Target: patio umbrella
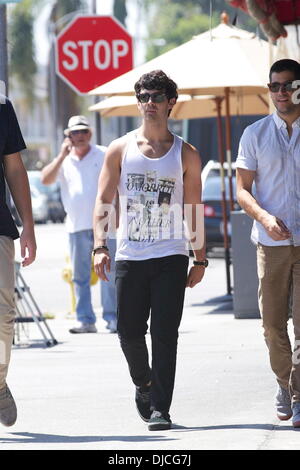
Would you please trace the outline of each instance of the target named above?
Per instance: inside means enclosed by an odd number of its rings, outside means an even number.
[[[179,94],[176,105],[172,108],[171,119],[186,119],[216,117],[216,104],[214,95],[194,95]],[[99,111],[102,117],[124,117],[128,116],[133,117],[139,117],[140,113],[136,104],[136,98],[133,96],[119,96],[115,95],[101,101],[89,107],[89,111]],[[262,95],[243,95],[239,94],[230,96],[230,107],[232,115],[252,115],[250,114],[264,115],[268,113],[268,108],[269,104]]]

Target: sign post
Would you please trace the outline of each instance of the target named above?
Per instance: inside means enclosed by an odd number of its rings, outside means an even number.
[[[103,84],[132,69],[133,65],[133,49],[131,37],[121,23],[113,17],[109,16],[103,16],[94,15],[90,16],[78,16],[65,27],[58,36],[56,42],[56,70],[58,75],[75,91],[79,94],[86,94],[91,90]]]
[[[6,5],[0,4],[0,94],[6,96],[8,95],[8,67],[7,46],[7,30],[6,9]]]

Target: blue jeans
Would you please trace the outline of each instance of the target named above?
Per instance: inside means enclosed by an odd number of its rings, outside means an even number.
[[[90,281],[91,271],[91,254],[94,244],[93,233],[92,229],[73,233],[69,233],[69,239],[71,256],[71,260],[73,272],[73,280],[75,288],[76,304],[76,310],[77,320],[82,323],[95,324],[96,318],[92,305]],[[103,316],[104,320],[109,321],[116,318],[116,299],[114,279],[115,275],[114,268],[115,245],[116,243],[114,239],[107,241],[112,259],[112,269],[109,275],[109,282],[100,281],[101,300],[103,311]]]

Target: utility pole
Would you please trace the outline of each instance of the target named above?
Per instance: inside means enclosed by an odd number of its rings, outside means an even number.
[[[52,149],[53,156],[57,156],[59,148],[59,143],[61,139],[61,136],[58,136],[58,131],[57,127],[58,121],[58,115],[57,92],[57,81],[55,67],[55,52],[56,30],[56,26],[54,22],[50,22],[50,28],[49,26],[50,36],[50,54],[49,58],[50,72],[50,100],[51,104],[50,106],[52,117],[51,123]]]
[[[7,29],[6,10],[7,8],[5,4],[1,4],[0,7],[0,82],[0,93],[7,97],[8,93],[8,65],[7,44]]]
[[[101,143],[101,121],[100,114],[97,110],[95,113],[95,130],[96,140],[96,144],[100,145]],[[96,0],[92,0],[92,14],[96,15],[97,13],[97,2]],[[97,95],[94,100],[94,101],[96,104],[98,100]]]
[[[0,92],[3,96],[3,100],[0,95],[0,105],[5,103],[5,97],[8,96],[8,64],[7,41],[7,9],[6,4],[1,4],[0,7]],[[10,210],[11,208],[11,199],[9,190],[7,184],[5,190],[6,196],[6,202]]]

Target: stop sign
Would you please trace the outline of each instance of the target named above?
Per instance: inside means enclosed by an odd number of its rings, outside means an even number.
[[[132,69],[133,63],[133,54],[132,39],[123,26],[114,17],[108,16],[77,16],[74,20],[69,23],[60,33],[57,37],[56,44],[56,70],[58,75],[70,86],[78,93],[83,94],[103,84]]]

